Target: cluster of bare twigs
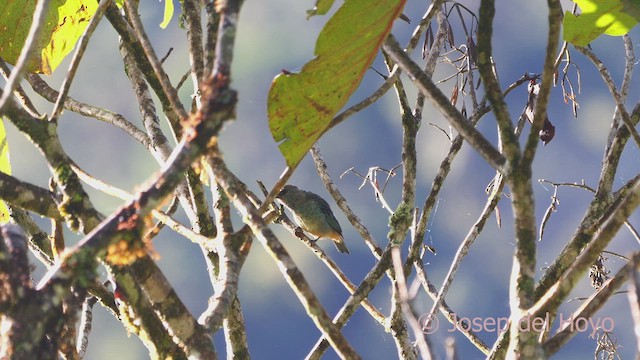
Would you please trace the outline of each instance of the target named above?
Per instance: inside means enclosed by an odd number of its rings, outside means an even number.
[[[306,358],[319,359],[330,346],[345,359],[359,359],[359,355],[340,330],[360,306],[394,339],[400,359],[435,358],[436,345],[428,333],[440,313],[487,358],[543,358],[553,355],[576,334],[569,325],[557,330],[525,331],[514,325],[526,319],[554,317],[579,280],[590,270],[596,291],[572,314],[574,319],[592,317],[629,278],[636,296],[640,253],[636,251],[615,275],[604,267],[602,253],[624,223],[640,243],[640,237],[627,219],[640,204],[640,174],[615,191],[612,185],[622,152],[631,138],[640,147],[637,125],[640,119],[640,102],[630,112],[625,105],[635,58],[631,40],[625,36],[625,74],[620,88],[591,49],[577,48],[597,67],[616,104],[597,187],[541,180],[555,189],[540,225],[536,221],[532,180],[532,165],[547,118],[549,95],[561,72],[562,95],[577,115],[580,73],[570,56],[571,48],[559,42],[562,13],[559,2],[549,1],[548,45],[540,75],[525,74],[503,91],[499,83],[492,55],[494,1],[482,0],[478,15],[459,3],[433,0],[404,48],[391,34],[382,47],[388,70],[383,84],[370,96],[333,118],[332,127],[373,103],[393,87],[398,100],[403,135],[401,164],[391,169],[372,167],[363,176],[353,167],[340,175],[355,174],[373,188],[375,199],[390,213],[388,240],[382,247],[354,211],[333,181],[317,144],[310,152],[323,184],[371,252],[376,265],[356,284],[314,241],[303,235],[272,203],[295,169],[288,168],[269,191],[263,186],[263,199],[252,193],[248,186],[229,169],[217,146],[222,125],[235,116],[237,94],[230,86],[235,37],[242,1],[181,1],[190,57],[190,76],[198,92],[189,112],[176,93],[188,76],[173,86],[146,34],[138,14],[137,1],[127,0],[120,11],[112,1],[104,0],[81,41],[61,89],[55,91],[40,76],[29,74],[23,76],[38,95],[54,104],[50,116],[40,115],[15,77],[22,76],[19,63],[12,70],[0,60],[2,74],[7,78],[0,113],[26,135],[44,156],[52,173],[51,189],[41,188],[0,172],[0,197],[10,205],[12,221],[22,228],[4,227],[0,246],[0,312],[8,327],[1,355],[37,358],[82,358],[88,346],[93,305],[98,301],[145,343],[152,357],[215,359],[218,355],[210,336],[223,328],[229,357],[244,359],[250,357],[242,307],[238,296],[239,276],[255,238],[272,258],[321,334]],[[459,315],[447,302],[447,296],[462,262],[493,212],[501,225],[498,203],[505,198],[511,200],[516,238],[510,289],[510,326],[490,346],[467,323],[457,323]],[[114,125],[146,147],[163,168],[134,195],[92,177],[71,159],[60,144],[57,124],[64,109]],[[434,285],[425,266],[425,233],[450,170],[464,142],[473,148],[495,171],[484,207],[460,244],[440,288]],[[121,115],[68,97],[69,90],[91,34],[103,16],[120,35],[120,53],[139,106],[143,129]],[[207,310],[194,318],[153,260],[150,243],[164,225],[202,247],[213,289]],[[563,185],[577,187],[595,194],[582,220],[560,254],[536,283],[536,248],[555,212],[562,210],[558,192]],[[289,254],[268,225],[276,221],[298,236],[351,294],[332,319]],[[416,140],[426,100],[431,102],[458,133],[447,133],[450,148],[440,163],[429,192],[420,207],[416,194],[417,153]],[[515,123],[504,100],[513,89],[525,84],[536,87],[535,101],[529,101]],[[121,208],[106,217],[96,210],[81,183],[126,201]],[[390,314],[385,314],[366,299],[385,275],[393,285]],[[26,263],[27,245],[49,269],[45,277],[34,287]],[[597,337],[596,356],[616,357],[618,345],[614,335],[605,331]],[[494,113],[500,141],[496,146],[475,126],[489,111]],[[394,206],[383,195],[402,166],[402,199]],[[77,246],[67,248],[62,230],[63,224],[85,236]],[[414,105],[410,104],[400,72],[405,73],[420,92]],[[431,79],[438,63],[453,67],[453,74],[437,82]],[[416,312],[416,302],[424,293],[434,301],[427,315]],[[424,34],[422,66],[409,57]],[[52,230],[41,229],[30,213],[51,218]],[[109,283],[99,283],[95,270],[101,263],[109,272]],[[179,206],[186,212],[190,224],[180,224],[173,216]],[[455,79],[452,95],[446,96],[437,85]],[[455,41],[453,21],[458,19],[465,40]],[[245,224],[234,228],[231,210],[239,211]],[[172,133],[165,133],[160,126],[160,112],[168,119]],[[457,358],[454,340],[446,343],[447,357]],[[577,70],[577,93],[569,75],[571,65]],[[530,133],[521,141],[526,119],[531,123]],[[213,204],[207,204],[205,190],[213,193]],[[636,298],[634,321],[640,324]],[[168,139],[175,137],[182,140],[174,147]],[[157,96],[162,111],[157,110],[152,94]],[[31,337],[34,328],[43,330]]]

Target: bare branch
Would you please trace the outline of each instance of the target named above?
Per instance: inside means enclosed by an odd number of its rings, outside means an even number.
[[[547,47],[542,72],[540,88],[536,101],[534,115],[532,121],[531,130],[522,154],[522,158],[519,165],[520,169],[518,171],[530,167],[534,159],[538,143],[541,130],[546,129],[546,124],[550,124],[547,115],[547,109],[556,68],[555,67],[555,59],[561,33],[561,29],[563,14],[561,5],[558,0],[548,0],[549,13],[548,18],[548,24],[549,28],[547,36]],[[546,143],[551,140],[542,140]],[[552,129],[554,125],[550,125]]]
[[[334,318],[333,323],[339,328],[345,325],[347,321],[355,312],[359,305],[368,295],[373,289],[387,270],[392,266],[391,257],[391,247],[387,246],[378,261],[365,277],[356,290],[350,297]],[[328,347],[329,343],[324,336],[319,339],[306,357],[307,360],[319,360]]]
[[[242,214],[245,221],[251,228],[253,232],[277,264],[283,275],[306,310],[308,315],[314,322],[318,328],[329,340],[331,344],[341,357],[356,359],[360,358],[341,333],[338,327],[334,325],[302,274],[280,242],[260,216],[258,210],[253,205],[231,180],[228,174],[221,165],[222,161],[218,156],[211,156],[211,161],[218,159],[212,168],[216,175],[217,180]]]
[[[635,253],[628,263],[618,271],[614,277],[610,279],[595,293],[591,296],[576,310],[568,318],[573,320],[564,323],[561,329],[552,337],[543,344],[545,352],[550,355],[554,354],[576,334],[576,330],[575,322],[593,317],[596,312],[601,309],[610,297],[634,274],[639,270],[640,258],[640,253]],[[632,306],[632,314],[634,302],[631,302]],[[633,296],[630,291],[630,297]]]
[[[434,105],[447,119],[456,129],[479,153],[493,168],[499,171],[503,170],[505,159],[497,150],[483,135],[479,133],[457,109],[451,105],[448,99],[433,82],[419,67],[419,66],[404,53],[395,39],[389,37],[385,42],[383,46],[393,59],[410,77],[418,87],[421,92],[428,96]]]
[[[0,198],[14,205],[27,210],[35,212],[43,216],[58,220],[64,219],[58,209],[58,203],[61,201],[56,194],[50,191],[19,180],[0,171]]]
[[[502,192],[505,182],[503,177],[499,177],[498,183],[494,185],[491,195],[489,197],[481,214],[469,231],[469,232],[458,248],[442,286],[437,295],[428,316],[426,327],[435,316],[443,301],[453,281],[453,279],[463,259],[467,254],[471,246],[475,240],[482,231],[487,220],[493,212],[502,196]]]
[[[70,97],[66,97],[64,104],[64,108],[84,116],[91,117],[96,119],[113,125],[119,128],[146,147],[150,146],[150,140],[146,134],[121,115],[104,109],[80,102]],[[51,102],[55,102],[59,95],[59,93],[48,85],[42,78],[34,74],[27,74],[25,77],[31,86],[33,90],[45,99]]]
[[[145,32],[138,15],[137,8],[132,2],[132,0],[125,0],[125,7],[127,10],[127,15],[133,29],[134,33],[143,49],[145,54],[162,86],[162,89],[169,101],[173,110],[179,119],[186,120],[188,115],[178,97],[176,89],[172,86],[168,77],[164,71],[160,62]]]
[[[15,95],[23,106],[33,117],[40,118],[41,115],[34,106],[32,102],[20,84],[18,83],[13,91]],[[0,72],[5,79],[7,82],[11,74],[11,71],[5,61],[0,57]]]
[[[225,338],[227,345],[226,351],[229,357],[235,359],[249,359],[250,357],[245,327],[245,323],[242,314],[241,306],[237,297],[232,305],[228,315],[224,321],[224,328]]]
[[[77,346],[76,350],[80,359],[84,358],[88,345],[89,337],[92,328],[93,314],[93,307],[97,301],[97,298],[92,296],[88,298],[83,302],[81,318],[81,321],[79,326]]]
[[[478,38],[478,62],[477,66],[484,84],[485,91],[494,112],[498,125],[502,150],[510,163],[520,154],[520,147],[516,140],[510,115],[499,84],[492,57],[493,25],[493,21],[495,14],[495,5],[493,0],[485,0],[481,2],[479,11]],[[500,169],[494,166],[496,170]]]
[[[400,252],[400,248],[394,247],[392,250],[392,259],[396,276],[396,287],[399,294],[403,315],[413,331],[417,346],[423,359],[434,359],[433,347],[426,334],[423,333],[421,324],[419,323],[418,318],[412,309],[409,302],[411,300],[409,297],[406,281],[404,276],[403,265]]]
[[[439,307],[440,311],[452,325],[461,325],[456,327],[457,329],[462,334],[485,355],[489,353],[489,348],[478,336],[471,328],[470,324],[467,323],[458,318],[460,315],[451,309],[443,298]],[[422,263],[422,259],[417,259],[414,263],[418,279],[424,289],[432,300],[436,300],[438,292],[434,285],[428,279]],[[420,317],[422,329],[426,331],[430,329],[427,325],[427,321],[431,318],[424,316]]]
[[[80,183],[77,176],[71,168],[73,162],[64,150],[57,134],[57,123],[44,121],[34,118],[11,99],[2,110],[4,115],[22,132],[30,138],[47,160],[57,185],[64,196],[60,205],[62,213],[71,229],[79,229],[84,232],[94,228],[98,223],[101,217],[96,210]]]
[[[623,121],[635,142],[638,147],[640,147],[640,135],[635,128],[634,123],[626,109],[624,102],[624,97],[619,93],[611,76],[608,70],[604,64],[590,49],[582,47],[576,47],[576,49],[586,56],[596,67],[600,73],[603,80],[607,86],[617,106],[617,110],[620,114]],[[627,55],[627,60],[629,60],[629,55]],[[627,50],[627,54],[629,54],[629,50]],[[631,54],[633,51],[631,47]],[[632,62],[633,58],[631,58]]]
[[[191,65],[193,83],[196,90],[200,88],[201,81],[204,79],[204,58],[203,43],[201,17],[201,1],[191,0],[186,0],[182,2],[182,6],[187,32],[187,39],[189,46],[189,53]]]
[[[600,231],[595,235],[589,244],[560,278],[540,299],[533,307],[528,311],[530,315],[538,315],[557,308],[597,258],[607,245],[613,238],[619,229],[629,216],[640,204],[640,179],[637,179],[634,183],[631,191],[612,206],[604,217],[606,219]]]
[[[332,181],[327,170],[327,166],[322,157],[318,144],[314,144],[310,150],[313,159],[318,173],[328,191],[333,197],[337,204],[347,217],[351,223],[374,254],[379,254],[382,252],[376,241],[361,220],[348,205],[346,200]]]

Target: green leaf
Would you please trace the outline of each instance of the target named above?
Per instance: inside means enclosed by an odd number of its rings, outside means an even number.
[[[627,34],[638,22],[638,14],[640,11],[640,6],[638,0],[574,0],[580,6],[582,13],[579,15],[574,15],[569,12],[565,13],[563,24],[564,30],[563,34],[564,40],[579,46],[585,46],[598,37],[603,34],[614,36],[619,36]]]
[[[168,25],[173,16],[174,12],[174,7],[173,0],[165,0],[164,17],[162,22],[159,26],[163,29],[165,29]]]
[[[308,19],[313,16],[326,14],[330,9],[334,2],[334,0],[317,0],[315,5],[313,9],[307,11],[307,19]]]
[[[327,129],[336,113],[341,109],[361,82],[362,78],[377,54],[380,46],[389,33],[394,22],[401,12],[406,0],[350,0],[345,2],[323,28],[316,43],[315,58],[303,66],[301,73],[292,74],[288,72],[278,75],[274,80],[268,96],[268,112],[270,129],[275,141],[280,142],[279,147],[289,166],[297,164],[304,156],[308,150]]]
[[[91,17],[97,9],[98,2],[94,0],[52,0],[48,9],[45,22],[40,39],[36,42],[34,55],[28,64],[27,71],[32,72],[38,72],[50,75],[57,67],[68,53],[72,51],[77,41],[84,31]],[[14,64],[18,58],[30,28],[37,0],[1,0],[0,5],[0,51],[0,56],[8,62]]]
[[[638,0],[622,0],[623,8],[623,12],[628,14],[632,16],[638,21],[640,22],[640,1]]]
[[[3,122],[0,118],[0,172],[2,172],[11,175],[11,169],[9,155],[9,149],[7,140],[6,133]],[[5,224],[9,222],[9,211],[4,201],[0,201],[0,224]]]

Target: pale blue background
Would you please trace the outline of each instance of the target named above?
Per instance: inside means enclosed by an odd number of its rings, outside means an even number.
[[[226,126],[220,140],[228,166],[255,190],[258,178],[272,185],[286,166],[268,130],[265,99],[273,77],[283,69],[295,71],[312,58],[315,39],[328,17],[305,18],[312,1],[246,1],[241,11],[233,69],[233,87],[239,91],[238,119]],[[395,95],[391,91],[383,100],[330,131],[319,143],[332,176],[352,207],[382,246],[386,243],[388,215],[376,202],[369,187],[358,190],[361,180],[350,174],[339,180],[338,176],[351,166],[364,174],[370,166],[393,167],[401,162],[400,147],[402,136]],[[239,294],[243,307],[250,350],[255,359],[303,359],[320,334],[262,246],[256,241],[241,274]],[[595,187],[613,109],[612,101],[597,72],[579,53],[571,51],[583,74],[578,119],[572,117],[570,106],[564,104],[559,87],[552,91],[549,116],[556,127],[556,138],[547,146],[539,149],[534,166],[534,178],[587,183]],[[460,268],[446,301],[463,317],[508,317],[508,286],[514,242],[509,199],[500,202],[503,227],[499,229],[493,216]],[[438,250],[437,256],[426,255],[426,270],[436,286],[441,285],[455,251],[485,205],[484,187],[495,174],[467,144],[455,160],[433,216],[425,242]],[[60,132],[66,150],[82,167],[99,178],[131,191],[157,171],[158,165],[141,145],[111,126],[67,112],[60,120]],[[540,72],[546,42],[546,6],[539,1],[498,1],[495,25],[494,55],[503,88],[527,72]],[[121,113],[140,126],[138,107],[123,70],[117,47],[117,36],[105,19],[94,35],[71,92],[73,98]],[[166,230],[153,242],[160,256],[159,264],[189,309],[197,317],[205,308],[212,291],[200,249],[189,241]],[[574,230],[592,195],[584,191],[564,187],[559,193],[561,204],[547,226],[545,239],[539,244],[538,265],[540,270],[552,262]],[[97,305],[87,359],[145,359],[148,354],[136,336],[128,337],[119,322]],[[349,295],[318,259],[292,236],[272,225],[332,317],[338,311]],[[175,50],[164,65],[174,85],[189,67],[184,34],[175,17],[165,31],[156,26],[162,21],[162,5],[156,1],[142,0],[141,14],[160,57],[172,46]],[[417,143],[419,158],[417,205],[421,207],[440,162],[449,149],[448,139],[428,122],[449,129],[445,119],[430,107],[425,112]],[[396,359],[394,340],[361,309],[344,328],[344,334],[364,359]],[[46,187],[49,175],[42,157],[11,125],[7,125],[14,173],[17,177]],[[376,262],[343,215],[338,213],[351,254],[347,256],[337,253],[329,243],[320,243],[357,285]],[[636,347],[626,294],[618,294],[596,316],[614,318],[622,359],[632,358]],[[622,39],[606,37],[593,43],[594,50],[604,60],[619,84],[623,64]],[[291,182],[329,198],[308,156],[295,174]],[[596,345],[587,333],[578,335],[554,359],[591,358]],[[628,145],[615,182],[620,186],[640,171],[637,146]],[[385,277],[369,297],[386,315],[389,310],[390,283]],[[608,249],[625,255],[639,246],[624,228]],[[380,77],[370,71],[350,103],[366,97],[382,83]],[[538,220],[549,204],[552,189],[534,183]],[[93,201],[105,215],[115,209],[121,202],[89,189]],[[463,336],[455,335],[461,360],[484,358]],[[524,86],[508,96],[512,118],[517,118],[527,99]],[[409,1],[404,13],[416,24],[425,12],[425,1]],[[401,180],[395,177],[384,195],[393,208],[399,200]],[[415,26],[397,20],[393,32],[403,44],[408,39]],[[492,142],[496,143],[495,122],[487,115],[478,126]],[[442,330],[431,337],[438,355],[444,357],[443,341],[449,334]],[[593,291],[586,278],[570,297],[588,297]],[[47,82],[59,88],[68,59]],[[640,96],[637,76],[630,94],[629,111]],[[221,331],[214,338],[220,357],[226,356]],[[561,312],[567,316],[581,303],[577,301],[562,306]],[[615,272],[624,262],[612,256],[606,264]],[[180,93],[182,101],[190,104],[191,82]],[[442,64],[433,78],[440,79],[449,74],[450,68]],[[484,332],[479,335],[491,346],[497,334]],[[427,312],[432,302],[423,298],[415,306]],[[37,102],[38,110],[50,113],[52,104]],[[458,43],[462,37],[459,21],[453,19]],[[475,11],[479,1],[462,1]],[[378,57],[374,65],[380,72],[385,68]],[[639,47],[640,34],[636,28],[634,46]],[[326,352],[326,359],[338,358],[333,351]],[[450,94],[452,83],[444,84],[445,94]],[[412,100],[416,92],[407,84]],[[640,224],[637,212],[631,221]]]

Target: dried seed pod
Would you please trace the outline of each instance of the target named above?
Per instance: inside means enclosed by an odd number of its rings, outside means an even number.
[[[535,115],[535,109],[537,101],[540,88],[540,84],[537,83],[533,78],[528,85],[528,98],[526,107],[525,111],[528,121],[533,124],[533,120]],[[539,135],[540,140],[543,141],[544,145],[548,144],[555,136],[555,127],[549,120],[548,116],[546,116],[544,121],[543,128],[540,130]]]
[[[467,50],[471,66],[477,64],[478,57],[476,44],[471,36],[467,37]]]
[[[450,100],[451,103],[454,107],[456,104],[458,99],[459,89],[458,84],[456,84],[453,89],[452,92]]]

